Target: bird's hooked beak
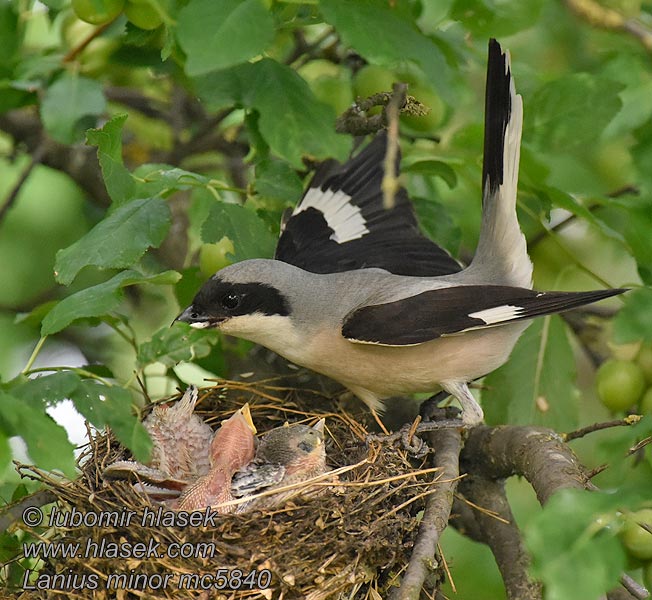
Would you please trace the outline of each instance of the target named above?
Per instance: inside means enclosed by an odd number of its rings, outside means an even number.
[[[176,317],[172,324],[178,321],[187,323],[192,327],[198,329],[217,327],[221,323],[227,319],[227,317],[211,317],[195,309],[194,305],[191,305],[183,311],[180,315]]]

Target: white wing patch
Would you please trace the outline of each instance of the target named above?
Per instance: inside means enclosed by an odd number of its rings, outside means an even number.
[[[334,191],[329,189],[324,191],[318,188],[310,188],[299,205],[294,211],[293,216],[311,207],[321,211],[328,225],[334,231],[330,238],[338,243],[345,243],[362,237],[369,232],[360,208],[350,202],[351,196],[340,190]]]
[[[507,304],[475,312],[468,315],[471,318],[475,318],[483,320],[486,325],[498,324],[518,318],[524,311],[523,307],[516,306]]]

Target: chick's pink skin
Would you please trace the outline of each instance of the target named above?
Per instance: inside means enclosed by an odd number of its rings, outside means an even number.
[[[156,468],[178,479],[190,480],[197,476],[206,474],[210,467],[210,458],[208,450],[213,434],[212,428],[203,421],[194,411],[198,396],[196,388],[190,386],[180,401],[173,405],[163,405],[155,407],[143,423],[153,440],[153,451],[150,466]]]
[[[207,473],[210,467],[209,449],[213,435],[212,428],[193,412],[199,398],[197,388],[190,386],[179,401],[174,404],[155,405],[143,424],[153,440],[152,456],[150,461],[145,465],[132,460],[117,461],[106,467],[103,473],[104,478],[136,479],[140,489],[154,499],[175,496],[191,481]]]
[[[231,491],[231,480],[235,472],[248,464],[253,460],[255,453],[255,429],[248,413],[248,407],[245,406],[221,425],[220,429],[216,432],[210,447],[211,467],[208,473],[184,490],[175,506],[176,510],[200,510],[209,506],[216,507],[216,511],[223,514],[235,511],[235,506],[217,506],[233,499]]]

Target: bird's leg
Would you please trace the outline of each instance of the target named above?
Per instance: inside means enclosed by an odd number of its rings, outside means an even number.
[[[479,425],[483,422],[484,416],[482,409],[477,402],[471,393],[467,383],[462,381],[450,381],[441,383],[442,388],[451,395],[458,399],[462,408],[462,420],[465,426],[470,428]]]

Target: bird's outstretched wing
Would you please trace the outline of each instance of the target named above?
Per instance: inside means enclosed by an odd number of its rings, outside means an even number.
[[[458,334],[471,330],[482,329],[512,322],[560,312],[622,293],[625,289],[613,289],[583,292],[539,292],[523,288],[485,285],[467,285],[450,287],[428,291],[397,301],[359,308],[347,316],[342,327],[342,335],[352,342],[394,346],[417,345],[444,336]]]
[[[371,267],[381,268],[395,274],[415,276],[438,276],[461,271],[461,265],[443,249],[422,234],[419,228],[413,207],[403,187],[396,194],[394,208],[384,208],[381,186],[384,174],[384,163],[387,143],[386,134],[382,132],[361,152],[343,165],[331,160],[321,165],[301,201],[282,225],[282,232],[277,245],[275,258],[314,273],[331,273]],[[396,166],[398,172],[399,156]]]

